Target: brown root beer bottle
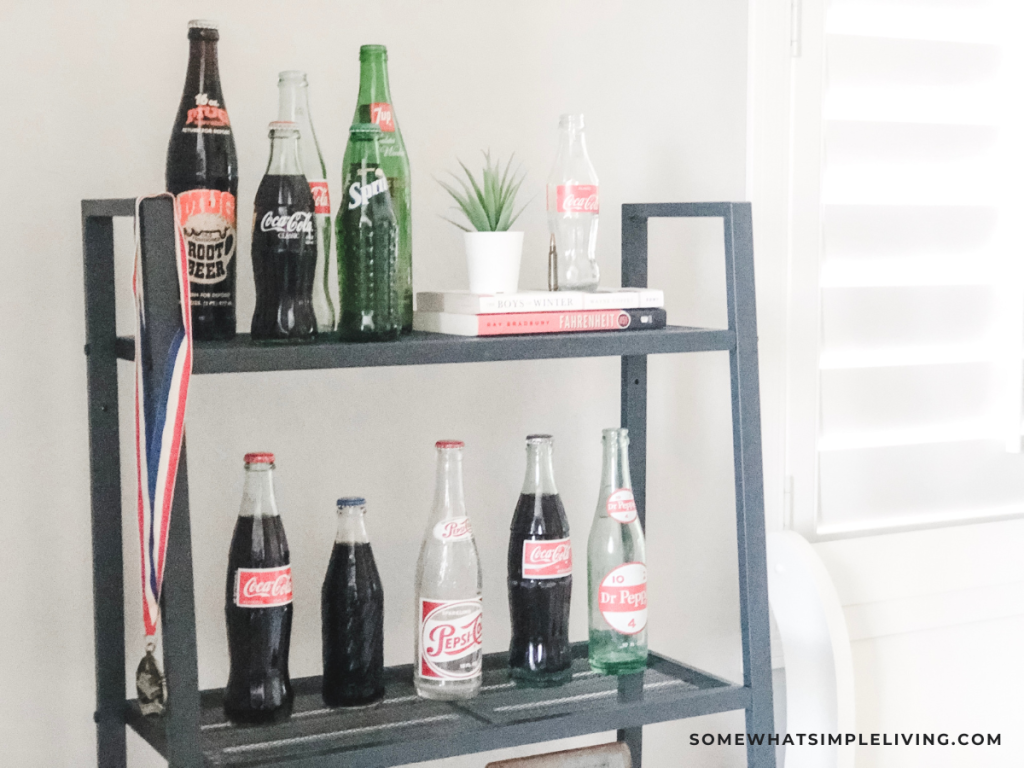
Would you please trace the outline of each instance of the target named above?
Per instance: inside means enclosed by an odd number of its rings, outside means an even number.
[[[236,200],[238,181],[236,149],[219,79],[217,52],[218,30],[215,22],[203,20],[189,21],[190,56],[184,89],[168,148],[166,175],[167,190],[177,197],[188,264],[191,299],[193,337],[197,340],[220,340],[234,338],[236,325],[235,311],[237,247]]]

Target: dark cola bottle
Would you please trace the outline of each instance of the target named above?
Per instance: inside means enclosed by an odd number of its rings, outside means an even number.
[[[306,341],[316,337],[317,325],[312,299],[317,257],[314,198],[301,167],[298,151],[299,132],[294,122],[278,121],[270,123],[271,150],[266,172],[256,193],[251,244],[251,254],[256,291],[256,305],[251,326],[252,339],[259,341]]]
[[[572,584],[572,551],[568,521],[554,482],[552,459],[553,439],[548,435],[532,435],[527,438],[527,466],[523,489],[513,517],[508,553],[508,589],[512,629],[509,654],[511,676],[520,684],[543,687],[561,684],[571,679],[572,655],[569,640],[569,619]]]
[[[273,486],[274,455],[270,453],[250,453],[245,456],[245,479],[241,508],[232,539],[228,564],[225,607],[230,661],[229,679],[224,694],[224,712],[231,722],[249,724],[278,722],[290,716],[294,697],[288,667],[292,611],[292,585],[289,550],[285,533],[276,505]]]
[[[184,90],[168,147],[166,174],[166,189],[177,197],[189,271],[193,338],[200,340],[231,339],[236,333],[236,294],[237,238],[236,201],[238,178],[236,149],[219,79],[217,52],[218,31],[216,23],[204,20],[189,21],[190,54]]]
[[[327,706],[367,706],[380,701],[384,695],[384,604],[383,589],[365,526],[366,499],[355,497],[338,499],[338,527],[334,548],[322,589],[322,646],[323,664],[322,695]]]

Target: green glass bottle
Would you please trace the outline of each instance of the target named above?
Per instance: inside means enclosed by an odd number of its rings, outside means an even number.
[[[407,153],[391,100],[387,63],[387,51],[384,45],[365,45],[360,48],[360,85],[353,123],[373,123],[380,126],[381,134],[379,142],[381,166],[386,176],[398,225],[398,261],[397,276],[400,298],[402,331],[411,331],[413,306],[410,173]],[[353,145],[350,141],[345,157],[343,166],[347,171],[352,161],[349,154]]]

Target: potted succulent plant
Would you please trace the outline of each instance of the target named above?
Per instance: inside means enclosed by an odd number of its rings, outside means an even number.
[[[508,231],[526,206],[515,209],[516,197],[526,174],[512,169],[512,156],[502,170],[500,160],[492,162],[489,151],[483,153],[485,161],[480,180],[475,177],[460,159],[459,163],[467,179],[450,174],[461,189],[438,179],[442,187],[451,195],[468,221],[469,227],[451,219],[446,219],[464,231],[470,292],[485,294],[517,292],[523,241],[523,231]]]

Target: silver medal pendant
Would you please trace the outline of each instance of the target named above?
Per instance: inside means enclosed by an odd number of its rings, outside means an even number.
[[[141,712],[145,716],[157,716],[163,714],[166,699],[165,692],[165,681],[154,655],[155,645],[152,641],[146,644],[146,652],[137,669],[136,678],[136,686],[138,697],[138,702]]]

